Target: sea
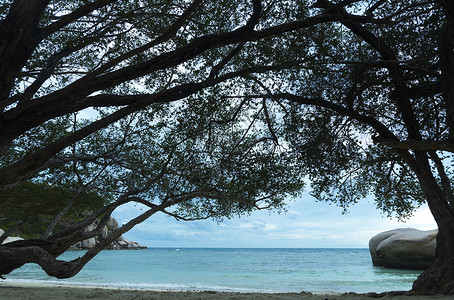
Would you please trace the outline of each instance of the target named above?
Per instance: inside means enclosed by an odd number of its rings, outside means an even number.
[[[150,248],[143,250],[106,250],[101,252],[83,268],[81,272],[72,278],[59,280],[49,276],[35,264],[28,264],[5,276],[7,282],[40,283],[99,286],[155,290],[194,291],[256,292],[270,293],[293,292],[332,293],[355,292],[359,293],[410,290],[413,282],[421,271],[391,269],[373,266],[368,249],[274,249],[260,249],[156,248]],[[83,251],[69,251],[60,256],[60,259],[71,260],[83,255]]]

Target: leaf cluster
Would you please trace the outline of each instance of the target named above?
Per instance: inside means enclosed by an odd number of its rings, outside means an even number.
[[[47,227],[50,222],[64,207],[71,199],[74,195],[75,191],[70,189],[57,186],[52,186],[42,182],[26,182],[14,188],[7,190],[0,194],[0,205],[2,208],[0,214],[0,227],[4,228],[8,228],[21,221],[21,225],[18,230],[23,238],[37,238]],[[93,191],[89,192],[85,192],[78,198],[57,228],[62,229],[78,221],[88,213],[98,209],[106,204],[106,200]]]

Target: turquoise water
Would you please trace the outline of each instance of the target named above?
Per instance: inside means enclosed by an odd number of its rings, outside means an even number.
[[[373,267],[368,249],[191,249],[187,248],[175,249],[152,248],[144,250],[103,251],[85,266],[83,270],[73,278],[61,280],[49,277],[36,265],[28,264],[7,276],[7,281],[41,282],[121,287],[141,288],[159,290],[207,290],[249,292],[299,292],[303,291],[314,292],[381,292],[395,290],[409,290],[420,271],[397,270]],[[82,255],[83,251],[71,251],[62,255],[61,259],[71,259]]]

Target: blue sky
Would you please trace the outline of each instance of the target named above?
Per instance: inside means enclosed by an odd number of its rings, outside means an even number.
[[[306,192],[302,197],[288,202],[287,213],[278,214],[265,211],[256,212],[249,216],[227,220],[219,223],[209,220],[188,222],[178,221],[162,214],[157,214],[124,235],[126,239],[136,241],[149,247],[247,247],[322,248],[326,247],[341,248],[347,247],[360,248],[367,248],[369,239],[380,232],[396,228],[409,227],[424,230],[436,229],[436,225],[426,205],[417,210],[412,218],[403,223],[396,220],[387,218],[376,209],[372,199],[363,201],[351,207],[348,214],[342,215],[342,208],[323,202],[317,202]],[[140,205],[127,205],[117,209],[113,215],[121,225],[144,210]]]

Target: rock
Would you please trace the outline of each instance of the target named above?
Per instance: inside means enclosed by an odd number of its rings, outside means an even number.
[[[117,246],[118,244],[121,248],[125,248],[129,245],[128,244],[126,241],[122,240],[117,240]]]
[[[97,242],[96,238],[90,238],[88,239],[87,239],[81,242],[81,249],[90,249],[94,247],[97,243]]]
[[[110,244],[107,249],[112,250],[121,250],[120,247],[115,243],[117,242],[114,242]]]
[[[85,240],[72,246],[71,249],[75,250],[80,249],[90,249],[94,247],[100,241],[106,238],[111,233],[119,227],[118,221],[113,218],[110,218],[105,226],[104,226],[100,235],[96,237]],[[147,249],[147,247],[139,244],[135,242],[127,240],[121,236],[118,238],[106,248],[112,250],[133,249]],[[89,232],[95,230],[97,225],[99,224],[99,220],[95,220],[94,222],[83,229],[83,233]]]
[[[102,240],[106,238],[109,232],[109,231],[107,226],[104,226],[101,233],[100,238],[100,240]]]
[[[19,237],[7,237],[2,244],[4,244],[16,241],[24,240],[23,238]]]
[[[23,238],[19,237],[8,237],[1,243],[4,244],[20,240],[24,240]],[[0,229],[0,235],[1,237],[4,233],[4,230]]]
[[[424,270],[429,268],[433,264],[435,256],[437,229],[427,231],[423,231],[411,228],[402,228],[383,232],[373,237],[369,242],[369,248],[374,266],[382,266],[390,268]]]
[[[82,244],[83,243],[79,242],[75,244],[70,247],[69,250],[81,250],[82,248]]]
[[[103,228],[100,235],[95,237],[90,238],[71,246],[70,249],[71,250],[91,249],[96,245],[102,240],[108,237],[108,235],[118,228],[119,228],[118,221],[111,217]],[[147,249],[147,247],[139,244],[136,242],[127,240],[120,236],[119,238],[108,246],[107,249],[117,250],[128,249]],[[90,232],[96,229],[97,225],[99,224],[99,220],[94,220],[96,221],[81,230],[85,233]],[[9,237],[1,244],[4,244],[15,241],[19,240],[23,240],[23,238],[17,237]],[[0,236],[4,234],[4,230],[0,229]]]
[[[85,233],[90,232],[96,229],[96,224],[94,222],[81,230],[83,231],[81,232]]]
[[[115,219],[111,217],[108,221],[106,225],[107,225],[108,228],[112,231],[117,228],[119,227],[118,221]]]

